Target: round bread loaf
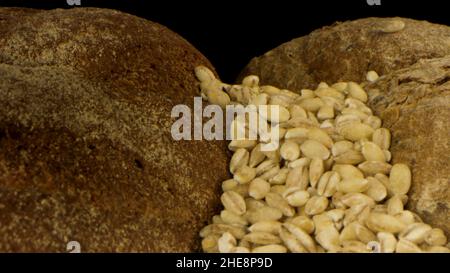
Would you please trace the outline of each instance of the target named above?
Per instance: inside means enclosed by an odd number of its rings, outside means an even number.
[[[409,194],[409,207],[420,215],[425,222],[442,229],[450,236],[450,102],[450,56],[441,58],[424,60],[412,66],[382,77],[374,83],[367,85],[366,89],[370,97],[369,104],[376,114],[382,118],[384,127],[391,129],[392,135],[391,151],[394,163],[407,163],[412,169],[412,187]]]
[[[172,107],[178,104],[192,104],[194,96],[198,94],[197,81],[193,72],[197,65],[211,66],[207,59],[185,40],[163,26],[134,16],[111,10],[88,8],[44,11],[28,9],[0,8],[0,252],[65,252],[68,241],[79,241],[82,252],[185,252],[199,250],[198,232],[219,208],[220,182],[228,177],[226,143],[207,141],[173,141],[170,131],[173,120],[171,114]]]
[[[450,53],[450,27],[426,22],[403,18],[366,18],[337,24],[316,30],[306,36],[292,40],[274,49],[259,57],[254,58],[241,73],[239,81],[247,75],[252,74],[260,76],[262,84],[267,84],[289,89],[297,92],[304,88],[316,88],[317,84],[321,82],[334,83],[342,80],[359,82],[364,81],[367,71],[373,70],[382,75],[411,65],[424,58],[433,58],[442,57]]]

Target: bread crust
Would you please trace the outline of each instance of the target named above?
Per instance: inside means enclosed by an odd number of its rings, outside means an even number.
[[[199,64],[213,69],[209,61],[183,38],[159,24],[117,11],[93,8],[61,9],[46,11],[26,9],[0,8],[0,234],[0,252],[65,252],[67,243],[74,240],[80,242],[82,252],[189,252],[198,250],[200,245],[198,232],[219,208],[220,182],[228,178],[226,142],[204,141],[173,141],[170,131],[173,120],[170,116],[173,105],[182,104],[191,105],[198,92],[198,85],[193,70]]]
[[[323,81],[330,84],[340,81],[351,81],[360,82],[364,81],[368,71],[373,70],[382,75],[410,66],[421,59],[442,57],[450,53],[450,27],[406,18],[376,18],[372,17],[353,21],[339,22],[314,31],[310,34],[285,43],[261,56],[253,58],[241,73],[238,80],[249,74],[254,74],[260,76],[262,84],[268,84],[298,92],[304,88],[316,88],[319,83]],[[402,30],[391,33],[386,32],[386,23],[401,20],[405,25]]]
[[[442,58],[423,60],[410,67],[396,71],[379,79],[374,83],[367,85],[366,89],[370,97],[369,104],[375,114],[380,116],[383,121],[383,127],[389,128],[392,133],[392,139],[391,150],[394,163],[407,163],[412,169],[412,185],[409,195],[409,208],[419,214],[426,223],[444,230],[448,237],[450,233],[450,137],[450,55]]]

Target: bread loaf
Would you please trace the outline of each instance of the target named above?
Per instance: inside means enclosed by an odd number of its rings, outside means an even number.
[[[220,182],[228,177],[226,143],[206,141],[174,141],[170,135],[172,106],[179,104],[192,104],[198,89],[193,69],[198,65],[212,67],[208,60],[184,39],[163,26],[134,16],[111,10],[91,8],[63,9],[46,11],[27,9],[0,8],[0,234],[0,252],[65,252],[68,241],[79,241],[82,252],[181,252],[199,250],[198,230],[218,211]]]
[[[450,27],[406,18],[366,18],[336,24],[319,29],[306,36],[298,38],[281,45],[259,57],[253,58],[240,75],[239,80],[250,74],[260,75],[262,84],[268,84],[295,91],[299,91],[304,88],[311,88],[315,89],[320,82],[324,81],[330,84],[340,81],[351,81],[360,82],[365,80],[367,71],[373,70],[382,75],[407,67],[424,58],[431,58],[442,57],[450,53]]]
[[[367,85],[366,89],[370,95],[369,106],[383,119],[383,126],[389,128],[392,133],[392,139],[391,150],[394,163],[400,162],[408,164],[412,171],[412,187],[409,196],[409,203],[410,209],[418,213],[426,223],[443,229],[449,237],[450,233],[450,140],[450,56],[442,58],[423,60],[410,67],[396,71],[381,78],[374,83]]]

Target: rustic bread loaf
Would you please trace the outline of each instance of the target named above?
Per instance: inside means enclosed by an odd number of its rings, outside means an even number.
[[[316,30],[306,36],[292,40],[274,49],[259,57],[253,58],[240,75],[239,80],[250,73],[260,76],[262,84],[269,84],[295,91],[305,88],[314,88],[322,81],[333,83],[342,80],[360,82],[364,80],[367,71],[373,70],[382,75],[411,65],[423,58],[436,58],[450,54],[450,27],[426,22],[403,18],[367,18],[336,24]]]
[[[198,230],[218,211],[220,182],[228,177],[226,142],[186,141],[174,142],[170,133],[172,107],[177,104],[192,104],[194,96],[198,93],[194,70],[197,65],[211,66],[207,59],[185,40],[165,27],[137,17],[111,10],[88,8],[44,11],[27,9],[0,8],[0,234],[0,252],[33,251],[65,252],[68,241],[79,241],[82,252],[171,252],[194,251],[199,249]]]
[[[427,223],[443,229],[449,237],[450,233],[450,105],[450,56],[446,57],[421,61],[410,67],[393,72],[366,86],[370,97],[369,104],[374,111],[382,118],[384,127],[391,129],[392,135],[392,151],[394,163],[402,162],[408,164],[411,168],[413,176],[409,202],[410,209],[417,212],[423,219]]]
[[[375,114],[382,117],[384,126],[390,129],[393,134],[392,150],[394,163],[403,162],[411,166],[413,173],[413,186],[411,192],[410,208],[419,213],[427,223],[444,229],[450,236],[450,203],[449,141],[450,129],[448,121],[450,117],[450,70],[449,58],[450,50],[450,27],[404,18],[367,18],[337,24],[317,30],[306,36],[288,42],[251,61],[240,75],[240,79],[249,74],[259,75],[262,83],[283,87],[297,92],[304,88],[315,89],[320,82],[352,81],[361,82],[365,80],[367,71],[373,70],[385,76],[376,82],[367,86],[371,96],[370,105],[375,110]]]

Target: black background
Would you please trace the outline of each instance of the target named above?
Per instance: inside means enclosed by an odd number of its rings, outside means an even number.
[[[0,254],[1,267],[4,272],[59,272],[63,273],[72,272],[80,273],[101,272],[128,272],[132,273],[139,272],[145,273],[162,272],[228,272],[232,273],[247,272],[256,272],[260,273],[271,272],[297,272],[301,273],[308,272],[342,272],[350,273],[375,272],[379,273],[392,271],[399,272],[430,272],[432,268],[437,272],[448,267],[448,254],[326,254],[225,254],[209,254],[197,253],[182,254],[166,253],[164,254]],[[273,259],[272,267],[268,268],[242,268],[232,267],[224,268],[210,266],[207,271],[197,268],[176,268],[177,260],[184,258],[192,259],[208,259],[212,262],[217,261],[221,266],[221,258],[232,258],[267,257]],[[15,268],[8,271],[7,268]]]
[[[253,57],[258,56],[283,43],[309,33],[315,29],[337,22],[372,16],[379,17],[401,16],[449,25],[450,21],[449,9],[445,5],[445,1],[424,0],[420,1],[381,0],[381,6],[371,6],[367,4],[367,0],[315,0],[278,0],[272,1],[238,0],[191,0],[141,1],[131,0],[113,1],[109,0],[99,1],[80,0],[82,7],[101,7],[117,9],[154,21],[166,26],[179,34],[189,41],[211,61],[224,81],[233,82],[241,70]],[[48,9],[59,8],[74,8],[67,4],[66,0],[0,1],[0,6],[17,6]]]

